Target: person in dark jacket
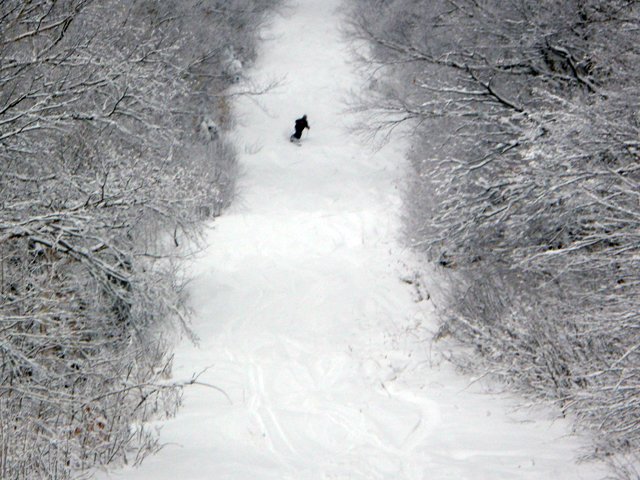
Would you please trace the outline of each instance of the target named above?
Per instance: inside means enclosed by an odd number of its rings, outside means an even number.
[[[300,118],[295,121],[295,132],[290,136],[290,141],[295,142],[299,142],[301,138],[302,133],[305,128],[310,130],[310,127],[308,123],[306,114]]]

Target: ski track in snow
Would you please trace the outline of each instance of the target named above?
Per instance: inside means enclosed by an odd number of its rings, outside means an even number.
[[[251,76],[260,83],[282,78],[281,86],[259,99],[240,98],[236,106],[239,122],[237,137],[244,172],[236,204],[215,222],[208,238],[210,247],[193,266],[192,302],[196,312],[193,327],[201,342],[197,347],[184,341],[177,348],[173,377],[184,380],[211,366],[199,379],[223,389],[233,402],[215,390],[195,385],[186,390],[183,407],[175,418],[163,423],[161,441],[167,445],[139,468],[97,475],[104,478],[136,480],[263,479],[383,479],[406,480],[597,479],[603,474],[592,465],[574,463],[579,441],[569,435],[565,421],[532,420],[514,410],[515,402],[506,397],[483,393],[445,363],[433,364],[426,335],[412,325],[434,325],[424,302],[416,303],[411,287],[401,281],[408,255],[397,243],[400,201],[399,188],[404,144],[399,140],[375,152],[349,130],[351,119],[343,102],[362,81],[352,68],[348,44],[340,36],[339,0],[297,0],[265,30],[261,54]],[[312,130],[303,134],[301,149],[287,142],[295,118],[307,112]]]

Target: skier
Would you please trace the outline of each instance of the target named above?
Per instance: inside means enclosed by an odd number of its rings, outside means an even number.
[[[291,135],[290,140],[292,142],[299,143],[304,129],[306,128],[310,130],[310,127],[307,121],[307,117],[305,113],[301,118],[295,120],[295,132]]]

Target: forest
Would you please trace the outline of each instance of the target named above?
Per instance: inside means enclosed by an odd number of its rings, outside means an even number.
[[[358,0],[352,11],[351,32],[370,49],[362,60],[371,68],[370,91],[360,99],[359,108],[375,117],[374,131],[385,136],[399,126],[411,138],[410,163],[405,195],[405,241],[447,279],[448,290],[440,305],[441,326],[436,339],[452,338],[468,347],[455,358],[461,367],[492,375],[527,398],[557,406],[561,414],[574,418],[576,431],[593,433],[593,457],[612,460],[635,455],[640,447],[640,225],[640,3],[626,0],[569,0],[560,2],[521,0]]]
[[[0,0],[0,479],[82,479],[94,469],[135,465],[161,448],[153,422],[175,414],[184,386],[171,380],[172,348],[179,337],[198,342],[190,328],[183,260],[205,229],[233,200],[240,167],[230,133],[234,127],[233,96],[261,94],[263,87],[247,83],[244,73],[256,58],[259,30],[281,0]],[[410,139],[404,188],[403,241],[447,287],[432,295],[441,322],[433,340],[455,344],[453,361],[465,372],[488,376],[534,405],[547,404],[593,440],[588,457],[611,462],[620,479],[632,479],[640,445],[640,5],[636,0],[354,0],[348,3],[350,37],[359,44],[370,87],[359,97],[357,108],[367,114],[367,129],[382,139],[400,131]]]
[[[232,199],[238,170],[235,151],[226,134],[234,124],[230,104],[231,90],[255,56],[257,29],[277,0],[192,0],[165,2],[150,0],[5,0],[0,3],[0,479],[68,479],[98,466],[135,464],[158,447],[156,432],[143,422],[173,413],[180,402],[180,385],[168,382],[171,370],[171,337],[189,335],[183,291],[184,280],[177,266],[182,254],[178,246],[198,238],[205,221],[219,214]]]

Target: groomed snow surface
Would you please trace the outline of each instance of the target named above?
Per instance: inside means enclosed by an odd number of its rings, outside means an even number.
[[[176,351],[174,377],[183,381],[210,366],[199,380],[217,386],[229,396],[199,385],[187,387],[183,407],[175,418],[164,424],[160,440],[167,445],[139,468],[98,475],[102,478],[137,480],[385,479],[402,480],[598,479],[604,472],[593,465],[575,463],[581,445],[565,421],[549,421],[544,415],[515,411],[516,400],[483,392],[478,384],[457,375],[448,363],[439,361],[425,332],[436,327],[427,301],[419,301],[412,286],[400,280],[411,271],[411,259],[398,242],[403,145],[399,140],[376,152],[350,131],[351,116],[345,113],[344,99],[363,82],[353,70],[349,49],[340,33],[339,0],[298,0],[280,14],[265,32],[260,57],[250,77],[260,83],[282,78],[281,86],[258,99],[240,98],[236,105],[240,125],[236,130],[244,172],[236,205],[215,222],[208,239],[210,247],[193,266],[192,301],[196,314],[193,326],[201,344],[180,343]],[[295,117],[308,113],[311,130],[304,134],[301,148],[288,142]]]

